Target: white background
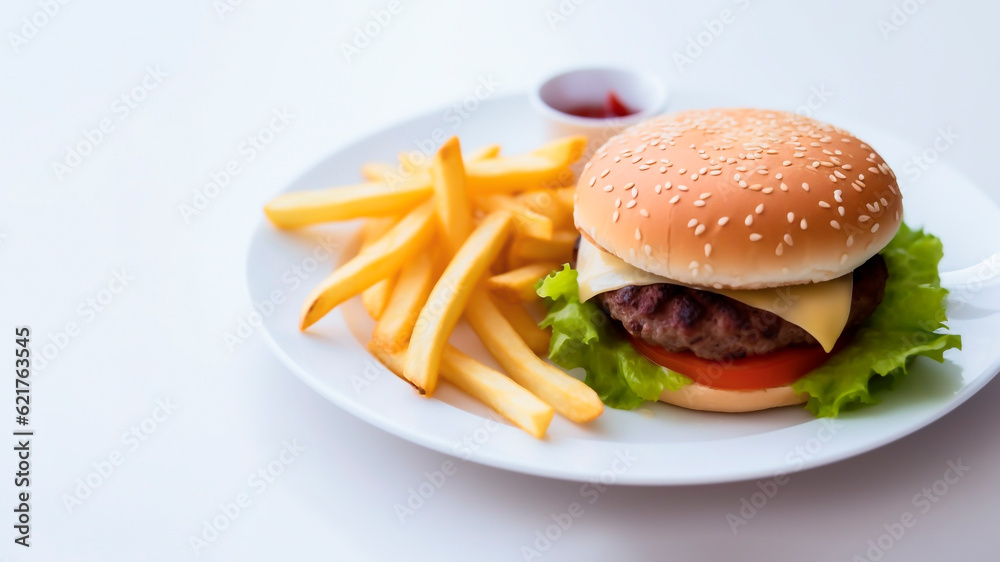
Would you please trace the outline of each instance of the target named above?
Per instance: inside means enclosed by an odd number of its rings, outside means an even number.
[[[33,376],[32,548],[12,544],[13,453],[0,453],[5,495],[0,498],[0,552],[13,560],[181,560],[196,557],[189,539],[242,492],[252,500],[236,521],[199,552],[201,559],[352,560],[517,560],[555,515],[581,499],[580,484],[530,477],[457,461],[458,472],[402,524],[393,509],[448,459],[369,427],[302,385],[272,354],[259,333],[231,351],[223,340],[251,310],[243,277],[247,245],[264,202],[316,162],[353,139],[411,116],[443,108],[470,95],[481,78],[498,81],[500,93],[523,90],[554,69],[583,64],[631,64],[659,74],[677,91],[733,91],[757,103],[794,109],[826,92],[814,115],[849,115],[928,148],[942,129],[958,136],[940,156],[1000,200],[995,171],[1000,51],[998,4],[982,2],[787,2],[756,0],[693,2],[563,2],[564,18],[557,2],[407,2],[359,52],[347,57],[344,48],[387,2],[240,2],[229,13],[206,0],[162,3],[71,2],[21,42],[25,21],[44,9],[35,1],[7,2],[0,16],[0,326],[12,341],[14,325],[31,325],[35,347],[64,338],[64,348]],[[852,560],[906,511],[917,512],[910,499],[944,475],[949,459],[972,467],[884,556],[884,560],[991,560],[1000,550],[999,384],[994,382],[942,421],[884,448],[837,464],[795,475],[734,535],[726,518],[759,488],[754,482],[682,488],[611,488],[543,553],[544,560],[681,559]],[[197,215],[186,220],[179,209],[232,158],[244,163],[241,173]],[[52,168],[104,118],[115,126],[78,166],[59,176]],[[250,163],[238,148],[283,108],[293,121]],[[264,492],[247,481],[293,440],[305,449]],[[82,503],[67,510],[64,498],[116,451],[125,459]],[[154,412],[158,399],[178,406],[134,451],[121,436]],[[735,17],[686,65],[674,59],[725,8]],[[150,66],[167,74],[127,115],[114,101],[140,84]],[[86,312],[117,271],[135,278],[99,312]],[[59,336],[69,321],[80,326],[75,336]]]

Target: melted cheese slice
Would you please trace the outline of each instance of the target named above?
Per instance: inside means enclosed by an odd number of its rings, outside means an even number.
[[[853,275],[849,274],[827,282],[755,290],[735,290],[692,287],[726,296],[755,308],[766,310],[787,321],[800,327],[813,336],[827,352],[831,351],[847,322],[851,306],[853,286]],[[579,292],[581,301],[585,301],[600,293],[618,289],[631,285],[647,285],[665,283],[690,286],[634,267],[615,256],[596,247],[585,239],[581,239],[577,261]]]

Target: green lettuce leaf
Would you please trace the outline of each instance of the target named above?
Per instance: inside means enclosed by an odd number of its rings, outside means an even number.
[[[690,379],[653,363],[640,354],[630,343],[618,334],[609,317],[593,302],[580,303],[576,271],[565,265],[562,270],[553,273],[541,281],[537,293],[547,299],[548,313],[539,325],[552,328],[549,356],[553,362],[566,369],[583,368],[586,373],[585,383],[595,390],[606,406],[622,409],[632,409],[649,400],[656,400],[664,389],[676,390],[691,383]]]
[[[842,411],[878,402],[872,393],[891,386],[907,373],[907,368],[915,357],[922,355],[941,362],[945,351],[953,348],[962,349],[959,335],[939,333],[946,320],[944,300],[948,291],[940,287],[938,264],[943,254],[941,240],[920,230],[912,230],[904,224],[889,245],[881,252],[886,261],[889,273],[883,301],[857,333],[852,341],[820,367],[798,380],[792,388],[809,396],[806,408],[819,417],[835,417]],[[597,392],[605,404],[613,408],[632,409],[647,400],[655,400],[664,389],[676,390],[692,382],[689,378],[656,365],[637,352],[628,341],[620,336],[609,317],[593,302],[580,303],[578,294],[577,273],[566,264],[562,270],[551,274],[540,282],[537,293],[546,299],[549,312],[540,324],[553,330],[549,355],[552,361],[566,369],[581,368],[586,372],[585,382]]]
[[[946,321],[945,300],[948,291],[940,286],[938,264],[944,252],[939,239],[920,230],[912,230],[904,224],[890,243],[881,253],[886,261],[889,273],[883,301],[857,333],[852,341],[823,365],[795,382],[791,388],[810,395],[806,407],[818,417],[835,417],[843,410],[878,402],[872,393],[877,390],[890,387],[907,373],[907,366],[920,354],[942,363],[944,351],[952,348],[961,349],[961,339],[959,335],[938,333]]]

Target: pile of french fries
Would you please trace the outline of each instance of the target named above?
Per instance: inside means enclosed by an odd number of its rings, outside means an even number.
[[[550,334],[538,326],[529,308],[536,305],[535,283],[570,259],[577,236],[572,220],[574,175],[569,167],[581,156],[587,142],[582,136],[557,140],[525,154],[501,157],[499,145],[487,147],[463,157],[458,139],[453,137],[440,147],[429,166],[416,166],[404,155],[399,169],[383,162],[362,165],[363,184],[280,195],[265,207],[266,216],[279,228],[294,229],[327,222],[363,219],[361,251],[334,271],[308,295],[301,312],[300,329],[305,330],[344,301],[360,294],[365,308],[376,322],[369,349],[377,359],[425,396],[432,396],[442,378],[490,407],[533,436],[543,438],[556,411],[574,422],[587,422],[601,415],[603,406],[595,391],[541,357],[547,354]],[[506,374],[497,371],[448,344],[451,331],[463,316]]]

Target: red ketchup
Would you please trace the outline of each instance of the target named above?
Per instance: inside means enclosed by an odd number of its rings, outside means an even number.
[[[624,117],[638,112],[626,106],[618,97],[614,91],[609,91],[605,99],[603,104],[591,104],[574,106],[564,110],[565,113],[580,117],[593,118],[603,118]]]

